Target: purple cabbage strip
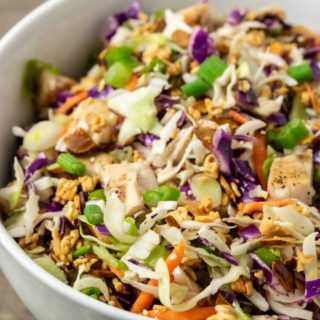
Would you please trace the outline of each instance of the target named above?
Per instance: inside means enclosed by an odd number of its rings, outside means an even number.
[[[98,224],[100,225],[95,225],[95,229],[99,234],[106,235],[111,235],[109,231],[105,225],[103,224]]]
[[[246,135],[233,135],[232,138],[238,141],[250,142],[253,141],[253,137]]]
[[[116,32],[119,26],[120,26],[125,22],[130,19],[137,19],[139,14],[141,11],[141,7],[139,3],[140,2],[134,1],[125,9],[126,10],[120,11],[110,16],[108,20],[109,24],[109,29],[106,33],[105,35],[105,39],[106,41],[110,41],[113,36]]]
[[[185,194],[188,199],[190,200],[194,200],[195,198],[193,194],[189,183],[188,182],[184,183],[180,188],[180,191]]]
[[[233,25],[237,25],[239,24],[245,19],[246,13],[240,13],[242,12],[238,9],[233,9],[230,13],[230,14],[227,20],[227,23]]]
[[[284,21],[278,16],[275,14],[270,13],[266,14],[262,17],[258,17],[256,20],[265,24],[266,28],[270,30],[277,30],[275,29],[287,30],[291,29],[291,25]]]
[[[285,114],[281,112],[276,112],[267,117],[267,121],[271,122],[277,126],[283,126],[287,124],[288,122],[288,120]]]
[[[256,178],[248,162],[249,161],[233,159],[233,162],[237,172],[238,173],[246,179],[252,182],[256,182]]]
[[[174,105],[180,102],[180,99],[176,97],[172,97],[168,95],[161,93],[155,100],[155,104],[159,109],[163,110],[163,109],[165,110],[172,107]]]
[[[218,128],[215,133],[213,137],[212,148],[213,146],[213,153],[217,159],[219,163],[219,167],[221,172],[229,176],[231,175],[231,157],[232,153],[231,150],[231,145],[232,139],[230,134],[225,131],[221,128]]]
[[[306,281],[305,286],[305,299],[308,300],[313,299],[311,298],[319,297],[320,295],[320,280],[318,277],[318,279]]]
[[[103,99],[107,97],[113,90],[113,88],[107,85],[106,85],[102,91],[100,91],[98,90],[98,86],[96,86],[92,88],[88,91],[89,96],[93,98],[99,99]]]
[[[143,133],[138,136],[138,140],[142,142],[146,147],[152,147],[154,141],[159,140],[160,138],[160,137],[154,134],[150,133]]]
[[[230,254],[225,252],[223,252],[221,256],[223,257],[221,258],[223,258],[231,264],[236,266],[240,264],[239,263],[237,259]]]
[[[257,97],[255,91],[254,91],[251,83],[248,79],[245,79],[249,82],[250,82],[250,86],[249,90],[245,92],[240,89],[239,86],[236,86],[236,104],[240,107],[246,110],[250,109],[253,107],[258,105],[258,102]]]
[[[319,46],[315,46],[317,47],[306,48],[303,56],[305,58],[303,59],[308,59],[312,60],[316,59],[319,52],[320,52],[320,48]]]
[[[270,267],[264,263],[264,261],[259,258],[256,254],[252,253],[249,254],[252,259],[254,263],[259,269],[263,271],[266,278],[268,284],[273,285],[276,283],[274,278],[273,275],[272,271]]]
[[[320,68],[318,63],[315,59],[311,61],[310,64],[313,74],[313,79],[316,81],[320,79]]]
[[[191,36],[188,48],[188,52],[190,57],[196,60],[200,63],[202,63],[207,57],[212,55],[213,54],[217,53],[217,51],[214,45],[214,42],[207,32],[200,27],[196,27],[194,31]]]
[[[53,163],[55,162],[52,160],[48,160],[45,154],[44,153],[40,153],[33,161],[28,167],[25,172],[25,181],[28,181],[36,171],[40,169]]]
[[[55,202],[55,201],[49,204],[43,202],[39,202],[39,207],[46,210],[48,212],[58,212],[62,210],[63,208],[63,207],[59,202]]]
[[[148,266],[142,263],[137,260],[131,258],[129,259],[128,260],[128,261],[136,265],[144,268],[149,269],[151,270],[152,269]]]
[[[238,231],[239,236],[243,238],[245,240],[253,239],[261,237],[261,233],[258,228],[254,225],[250,225],[247,227],[243,228],[239,230]]]
[[[75,227],[70,221],[67,217],[63,216],[61,217],[60,218],[60,223],[59,234],[60,238],[64,238],[63,237],[65,233],[66,228],[70,228],[68,229],[73,230],[75,229]]]
[[[177,127],[180,128],[182,127],[185,122],[186,118],[186,112],[182,112],[182,114],[178,121],[177,122]]]

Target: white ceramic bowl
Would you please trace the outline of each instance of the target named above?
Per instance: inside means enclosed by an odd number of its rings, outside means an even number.
[[[131,0],[52,0],[45,3],[22,20],[1,40],[0,45],[0,164],[1,175],[0,182],[3,186],[7,179],[15,144],[11,132],[11,127],[15,124],[25,124],[31,120],[32,110],[30,104],[21,93],[21,80],[24,63],[30,58],[37,58],[49,61],[59,67],[67,74],[79,77],[85,70],[87,54],[99,44],[99,36],[105,28],[106,16],[128,5]],[[0,265],[4,273],[19,296],[37,319],[46,320],[114,319],[125,320],[143,318],[109,306],[83,295],[57,280],[33,263],[8,234],[0,221]],[[284,8],[287,12],[290,20],[300,23],[304,23],[315,30],[320,30],[320,22],[318,15],[320,8],[319,0],[279,0],[273,2]],[[269,0],[230,0],[226,1],[212,0],[212,7],[222,13],[226,13],[236,6],[243,8],[252,7],[257,8],[271,4]],[[146,11],[150,12],[167,7],[176,8],[189,5],[196,2],[192,0],[164,0],[160,1],[142,0],[141,2]]]

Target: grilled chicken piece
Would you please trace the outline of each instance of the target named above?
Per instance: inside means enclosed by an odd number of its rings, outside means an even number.
[[[65,76],[53,73],[47,70],[42,70],[39,76],[38,83],[38,93],[36,103],[37,107],[40,109],[48,107],[55,101],[56,97],[55,98],[56,93],[65,89],[69,89],[73,85],[76,83],[74,80]]]
[[[66,143],[68,150],[77,153],[87,152],[91,147],[103,145],[109,143],[112,139],[116,130],[116,125],[118,121],[119,117],[108,108],[106,102],[101,100],[89,98],[82,102],[74,111],[71,116],[71,121],[67,131],[64,137],[64,142]]]
[[[293,154],[280,158],[274,160],[271,167],[268,182],[268,191],[271,200],[278,200],[288,198],[295,198],[307,204],[311,204],[312,198],[315,192],[312,186],[312,150],[308,150],[298,154]]]
[[[103,171],[99,174],[101,175],[101,179],[106,189],[110,192],[116,192],[118,195],[120,200],[125,203],[128,215],[143,209],[144,206],[141,195],[139,191],[138,181],[138,177],[137,173],[129,164],[125,163],[121,163],[119,164],[111,164],[104,166]]]

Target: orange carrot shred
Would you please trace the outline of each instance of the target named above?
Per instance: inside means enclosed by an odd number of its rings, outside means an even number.
[[[145,314],[143,314],[152,318],[156,318],[160,320],[205,320],[209,317],[215,314],[216,314],[215,308],[211,306],[211,307],[194,308],[190,310],[182,312],[175,312],[171,310],[166,308],[162,309],[149,311]]]
[[[234,121],[240,124],[243,124],[250,120],[248,116],[245,115],[234,110],[230,110],[228,114]]]
[[[267,181],[263,171],[263,164],[267,157],[267,147],[265,139],[265,136],[260,133],[257,132],[255,135],[255,141],[253,144],[253,152],[252,156],[253,160],[254,168],[262,187],[265,191],[267,188]]]
[[[238,206],[238,210],[239,210],[246,214],[251,214],[255,212],[262,212],[264,205],[267,205],[273,207],[282,207],[290,205],[294,204],[293,203],[290,199],[284,199],[286,200],[272,201],[253,202],[249,203],[239,203]]]
[[[173,250],[166,259],[166,263],[170,274],[174,271],[175,268],[179,265],[182,260],[184,256],[184,242],[182,241],[177,244]],[[145,310],[148,310],[152,304],[154,300],[154,296],[152,294],[144,292],[141,292],[136,300],[132,306],[130,311],[134,313],[141,313]],[[153,279],[151,279],[148,283],[148,285],[155,286],[157,286],[158,282],[157,280]]]
[[[65,114],[69,111],[76,105],[87,98],[88,96],[88,92],[84,91],[81,92],[69,98],[61,105],[57,111],[57,114]]]
[[[110,268],[110,269],[117,277],[121,279],[124,275],[124,271],[120,269],[114,268]]]
[[[133,73],[131,78],[128,84],[127,84],[126,88],[128,91],[132,91],[136,88],[138,80],[138,76],[134,73]]]

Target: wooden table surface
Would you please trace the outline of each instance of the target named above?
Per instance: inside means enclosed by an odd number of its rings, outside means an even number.
[[[34,318],[29,312],[23,304],[16,295],[7,281],[0,270],[0,320],[34,320]],[[43,0],[0,0],[0,38],[18,21],[29,12],[43,2]]]

